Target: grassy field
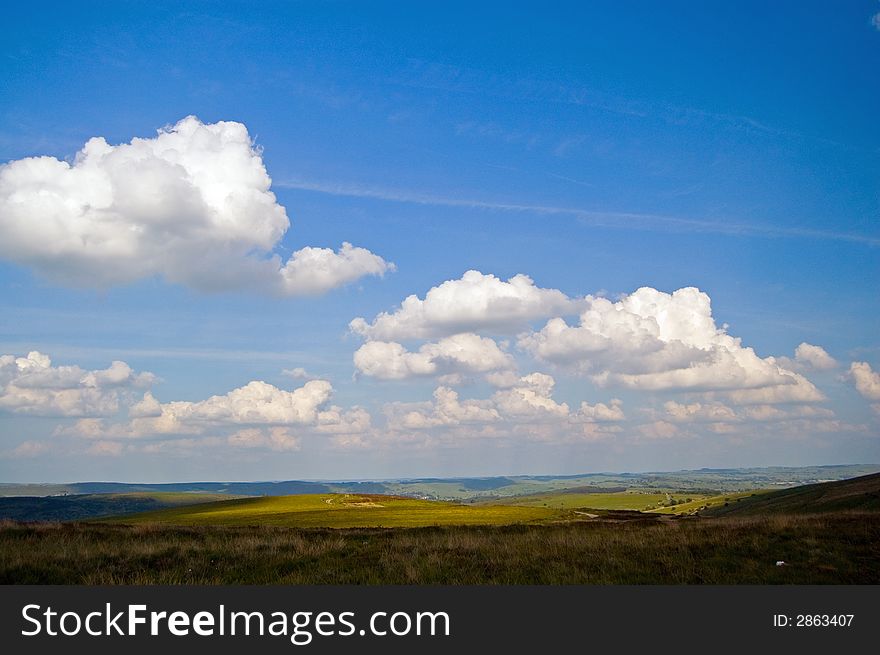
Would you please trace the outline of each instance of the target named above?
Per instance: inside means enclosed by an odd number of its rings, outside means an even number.
[[[761,494],[768,493],[764,490],[757,490],[734,493],[727,493],[719,495],[698,497],[699,496],[687,496],[692,498],[692,501],[681,503],[675,505],[659,507],[647,510],[648,512],[653,513],[676,515],[694,515],[714,508],[728,506],[731,504],[738,503],[747,498],[753,497]]]
[[[880,584],[880,514],[845,512],[819,515],[776,515],[718,519],[655,517],[619,522],[601,520],[540,525],[470,526],[397,529],[311,529],[268,527],[176,527],[153,525],[0,523],[0,583],[37,584],[648,584]]]
[[[683,504],[689,497],[692,501],[707,498],[701,494],[661,493],[631,491],[608,493],[591,492],[587,493],[567,492],[559,493],[537,494],[496,500],[490,502],[507,506],[524,507],[543,507],[557,509],[635,510],[644,511],[654,509],[672,499]]]
[[[328,493],[224,500],[85,522],[24,523],[0,520],[0,583],[41,584],[417,584],[880,584],[880,474],[847,480],[773,491],[707,495],[629,490],[617,493],[581,489],[466,504],[382,495]],[[190,503],[192,494],[166,497],[168,503]]]
[[[135,524],[159,524],[185,526],[261,526],[352,528],[357,527],[385,527],[389,528],[449,525],[503,525],[552,521],[570,518],[569,513],[546,507],[524,507],[500,505],[465,505],[448,502],[419,500],[389,496],[358,494],[309,494],[293,496],[246,498],[147,512],[131,516],[115,517],[107,521]]]

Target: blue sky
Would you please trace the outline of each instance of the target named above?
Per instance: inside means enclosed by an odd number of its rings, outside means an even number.
[[[880,462],[880,363],[878,271],[880,188],[879,2],[839,3],[561,4],[283,3],[92,3],[10,7],[0,34],[0,320],[0,468],[3,481],[359,478]],[[76,155],[93,136],[108,145],[77,169]],[[211,200],[218,188],[230,189],[230,202]],[[413,294],[418,309],[400,307]],[[359,316],[367,330],[348,327]]]

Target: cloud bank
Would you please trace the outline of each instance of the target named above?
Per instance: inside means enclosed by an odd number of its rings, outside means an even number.
[[[102,137],[90,138],[71,163],[47,156],[19,159],[0,166],[0,254],[2,258],[30,268],[49,279],[67,285],[104,288],[155,276],[201,291],[253,290],[283,296],[320,294],[368,275],[381,276],[395,266],[365,249],[346,243],[338,250],[308,247],[295,251],[285,262],[273,251],[291,224],[284,209],[270,190],[271,180],[244,124],[224,121],[206,125],[191,115],[173,126],[159,130],[155,138],[133,138],[129,144],[111,145]]]
[[[85,370],[77,366],[53,366],[49,355],[33,350],[24,357],[17,357],[13,355],[0,355],[0,411],[36,416],[65,417],[83,417],[110,416],[119,410],[120,402],[134,390],[150,386],[157,379],[150,373],[136,373],[123,361],[114,361],[107,369],[95,370]]]

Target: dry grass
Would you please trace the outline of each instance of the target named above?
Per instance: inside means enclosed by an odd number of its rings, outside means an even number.
[[[642,584],[675,584],[880,583],[880,517],[874,513],[842,513],[831,515],[635,521],[616,523],[600,521],[552,525],[472,526],[389,529],[306,529],[271,527],[177,527],[138,525],[0,523],[0,582],[34,584]],[[776,567],[776,560],[786,560],[787,566]]]

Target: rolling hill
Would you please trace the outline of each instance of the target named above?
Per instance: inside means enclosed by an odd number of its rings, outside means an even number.
[[[0,519],[23,521],[57,521],[86,520],[107,516],[117,516],[226,499],[231,497],[227,495],[160,492],[150,493],[108,493],[42,497],[22,496],[0,498]]]
[[[851,479],[807,485],[759,494],[740,498],[732,502],[709,508],[700,514],[706,516],[746,516],[766,514],[809,514],[852,510],[871,511],[880,510],[880,474],[872,474]]]
[[[262,526],[347,528],[370,527],[411,527],[463,525],[503,525],[543,522],[562,519],[569,514],[558,510],[542,507],[519,507],[495,505],[476,506],[440,501],[433,501],[382,495],[334,494],[309,494],[305,495],[246,498],[147,512],[129,516],[115,517],[104,521],[129,524],[153,524],[183,526]]]

